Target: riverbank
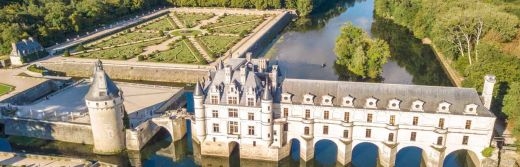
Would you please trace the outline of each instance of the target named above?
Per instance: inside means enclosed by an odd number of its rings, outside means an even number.
[[[444,56],[444,54],[442,54],[432,42],[431,39],[427,38],[423,38],[425,39],[422,39],[423,44],[426,44],[430,46],[434,52],[437,59],[441,64],[444,71],[445,71],[453,85],[457,87],[462,87],[462,82],[464,79],[456,70],[452,68],[450,64],[452,63],[451,61]]]

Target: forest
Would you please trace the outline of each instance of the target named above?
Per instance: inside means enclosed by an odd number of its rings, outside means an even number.
[[[497,78],[493,102],[491,109],[499,118],[507,120],[508,126],[516,137],[520,137],[520,100],[520,20],[520,0],[486,0],[482,1],[468,0],[460,0],[456,1],[446,0],[375,0],[375,12],[377,16],[392,20],[396,23],[405,27],[412,31],[418,39],[429,38],[439,53],[449,59],[451,67],[455,69],[464,77],[463,86],[476,88],[480,93],[483,85],[483,75],[488,74],[494,74]]]
[[[8,54],[11,50],[11,43],[25,38],[32,37],[36,39],[45,47],[58,43],[64,42],[68,38],[72,38],[79,34],[83,34],[112,23],[133,17],[138,14],[162,7],[176,6],[189,7],[218,7],[249,8],[264,9],[287,8],[296,9],[300,16],[306,16],[323,4],[328,0],[0,0],[0,56]]]

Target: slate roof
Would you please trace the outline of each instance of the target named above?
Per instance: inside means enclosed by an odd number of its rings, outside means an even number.
[[[17,42],[12,45],[13,48],[12,49],[11,56],[20,56],[29,54],[40,50],[44,48],[36,41],[32,38],[30,37],[29,39],[25,39],[21,41]]]
[[[115,84],[105,72],[103,69],[102,63],[99,59],[95,64],[94,71],[92,76],[93,80],[89,90],[85,97],[86,100],[93,101],[103,101],[112,100],[115,98],[120,97],[120,95],[121,91],[119,89]]]
[[[354,107],[359,108],[363,108],[367,99],[371,97],[378,99],[377,104],[377,109],[386,109],[390,100],[395,99],[400,100],[400,111],[410,111],[413,101],[420,100],[424,102],[423,108],[425,112],[436,112],[438,108],[439,103],[445,101],[451,104],[450,109],[450,114],[463,114],[467,104],[474,104],[478,105],[477,110],[477,116],[495,117],[488,109],[486,109],[483,105],[478,94],[475,89],[471,88],[444,87],[436,86],[406,85],[396,84],[374,83],[334,81],[295,79],[285,79],[282,83],[281,92],[292,94],[292,103],[301,104],[305,94],[310,94],[315,95],[314,104],[320,105],[323,95],[329,95],[333,96],[333,101],[334,106],[341,106],[343,97],[350,96],[354,97]]]

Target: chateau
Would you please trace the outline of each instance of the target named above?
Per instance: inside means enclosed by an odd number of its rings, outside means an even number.
[[[495,77],[491,75],[485,76],[484,91],[480,97],[475,89],[450,87],[333,81],[310,80],[282,78],[277,65],[269,65],[268,61],[262,59],[236,58],[227,60],[227,65],[221,62],[202,82],[197,83],[194,93],[195,120],[193,122],[193,139],[201,145],[201,155],[229,156],[234,147],[239,147],[240,158],[274,161],[278,161],[290,155],[291,143],[297,140],[300,144],[300,157],[307,162],[314,157],[314,145],[321,140],[330,140],[337,145],[337,161],[344,165],[351,163],[352,151],[358,144],[369,143],[378,146],[379,164],[385,166],[394,166],[397,152],[405,147],[417,147],[422,149],[427,166],[442,167],[444,159],[448,154],[461,149],[469,150],[471,159],[480,167],[484,157],[479,153],[485,148],[490,146],[496,117],[489,111]]]

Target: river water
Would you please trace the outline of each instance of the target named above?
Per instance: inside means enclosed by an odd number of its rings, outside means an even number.
[[[443,71],[432,50],[417,39],[406,29],[387,20],[373,16],[374,0],[340,0],[340,2],[331,2],[307,18],[301,18],[292,23],[267,50],[264,56],[278,62],[283,73],[286,77],[326,80],[348,80],[341,68],[333,67],[336,57],[333,51],[334,43],[342,25],[349,22],[362,28],[373,37],[383,39],[389,42],[392,56],[384,66],[381,80],[370,82],[451,86],[450,81]],[[291,156],[279,162],[266,162],[240,159],[235,151],[229,158],[209,157],[200,157],[200,146],[192,142],[189,129],[187,136],[182,140],[172,143],[171,138],[167,132],[163,131],[154,137],[152,142],[139,152],[128,152],[115,156],[104,156],[96,155],[91,152],[91,146],[23,138],[0,139],[0,150],[68,156],[104,161],[122,166],[143,166],[147,167],[180,166],[307,166],[337,166],[335,159],[337,148],[332,142],[324,140],[316,143],[315,159],[305,162],[299,159],[298,141],[294,141],[291,150]],[[377,167],[377,148],[370,144],[362,144],[353,149],[353,167]],[[397,153],[396,166],[412,167],[421,166],[421,150],[417,148],[408,148]],[[475,166],[467,163],[467,153],[460,152],[448,155],[444,166],[452,167]],[[188,111],[193,111],[191,94],[187,93],[188,103]]]

